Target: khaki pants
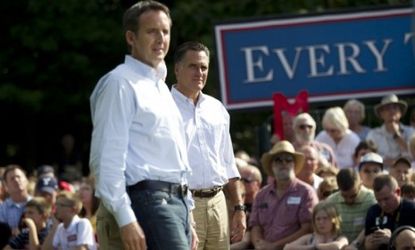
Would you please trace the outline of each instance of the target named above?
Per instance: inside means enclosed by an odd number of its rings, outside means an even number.
[[[225,250],[230,249],[229,226],[229,221],[226,200],[223,192],[222,191],[211,198],[205,198],[193,197],[195,201],[195,208],[193,212],[194,219],[196,223],[196,230],[199,240],[198,250]]]
[[[123,244],[121,240],[120,231],[117,222],[113,216],[101,203],[98,208],[96,218],[97,216],[97,232],[99,248],[101,250],[123,250]]]

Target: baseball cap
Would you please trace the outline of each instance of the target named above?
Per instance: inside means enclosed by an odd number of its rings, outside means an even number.
[[[52,177],[49,176],[39,177],[37,184],[36,185],[36,191],[41,192],[46,192],[51,194],[54,192],[58,191],[58,183],[56,179]]]
[[[383,157],[376,153],[371,152],[367,153],[361,157],[359,167],[359,172],[363,164],[368,163],[375,163],[380,165],[382,170],[383,170]]]

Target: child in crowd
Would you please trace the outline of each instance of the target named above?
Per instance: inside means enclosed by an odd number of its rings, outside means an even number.
[[[84,218],[79,218],[77,214],[80,212],[82,205],[79,195],[75,193],[63,191],[58,194],[56,204],[55,220],[51,231],[46,240],[44,249],[59,249],[63,250],[72,249],[83,249],[96,250],[96,244],[92,227],[88,219]],[[60,224],[57,220],[62,221]]]
[[[10,240],[8,245],[3,249],[40,249],[40,247],[46,237],[48,233],[48,229],[46,223],[50,215],[51,207],[49,203],[45,199],[41,197],[35,197],[27,203],[22,221],[27,228],[23,228],[20,234]]]

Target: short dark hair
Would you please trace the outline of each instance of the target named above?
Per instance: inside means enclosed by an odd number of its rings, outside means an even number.
[[[130,7],[130,8],[125,11],[123,18],[123,29],[124,33],[128,31],[131,31],[135,33],[138,31],[139,27],[139,18],[144,12],[149,11],[161,11],[165,13],[170,20],[170,24],[173,21],[171,20],[169,8],[165,5],[157,1],[151,0],[145,0],[147,1],[142,1],[138,2]]]
[[[361,141],[355,148],[354,155],[355,159],[357,157],[360,150],[367,149],[372,152],[377,153],[377,148],[376,144],[373,143],[373,141],[369,141],[363,140],[365,141]]]
[[[181,61],[183,58],[186,52],[190,50],[200,52],[198,51],[202,51],[205,52],[208,58],[210,53],[208,48],[203,44],[199,42],[193,41],[188,41],[178,46],[174,54],[174,64],[175,64]]]
[[[409,182],[411,183],[404,183],[401,187],[401,196],[406,195],[415,194],[415,183]]]
[[[346,169],[341,169],[338,173],[336,177],[337,182],[338,186],[341,191],[347,191],[353,188],[358,186],[360,183],[360,179],[358,174],[354,169],[350,168],[344,168]]]
[[[7,165],[3,174],[3,181],[6,182],[7,182],[7,179],[6,178],[9,172],[13,171],[17,169],[23,172],[26,177],[26,173],[24,169],[19,165],[15,164],[10,164],[12,165]]]
[[[375,192],[379,192],[380,191],[386,186],[390,188],[391,190],[395,190],[399,187],[397,181],[391,176],[387,174],[382,174],[375,177],[373,185],[373,189]]]

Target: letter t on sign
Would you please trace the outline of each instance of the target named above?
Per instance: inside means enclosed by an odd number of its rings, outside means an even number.
[[[273,94],[274,110],[274,134],[281,140],[285,139],[284,132],[282,112],[286,112],[288,116],[289,115],[293,117],[300,113],[304,112],[308,112],[309,107],[308,102],[308,91],[303,90],[296,96],[294,104],[289,103],[287,99],[283,94],[278,92]]]

